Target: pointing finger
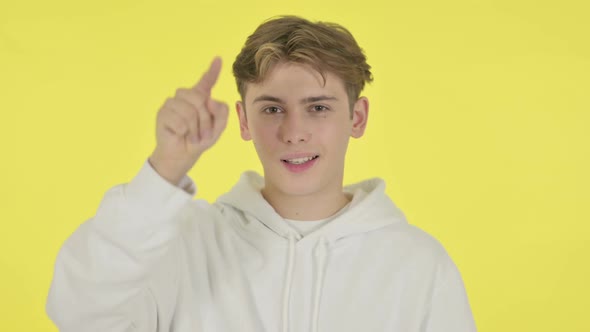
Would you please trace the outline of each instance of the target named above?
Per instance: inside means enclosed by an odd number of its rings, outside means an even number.
[[[208,95],[209,95],[212,88],[216,82],[220,72],[222,62],[220,57],[215,57],[206,73],[205,72],[199,81],[194,87],[194,89],[198,90]]]

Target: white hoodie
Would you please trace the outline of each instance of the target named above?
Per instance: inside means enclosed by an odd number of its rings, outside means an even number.
[[[47,301],[47,313],[62,332],[108,331],[175,332],[264,332],[357,332],[361,331],[418,332],[459,332],[476,330],[460,273],[439,242],[417,227],[408,224],[402,213],[386,195],[384,182],[378,178],[345,187],[344,191],[354,196],[352,202],[330,221],[303,237],[276,213],[260,193],[263,183],[262,177],[254,172],[245,172],[233,189],[213,204],[193,199],[197,187],[186,175],[177,188],[159,176],[147,161],[130,183],[115,186],[106,192],[95,216],[84,223],[66,240],[57,257],[54,276]]]

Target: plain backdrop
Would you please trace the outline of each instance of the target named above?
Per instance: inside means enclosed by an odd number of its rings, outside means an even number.
[[[158,108],[179,87],[192,86],[217,54],[225,60],[221,76],[212,94],[232,106],[228,127],[215,147],[206,153],[190,174],[200,188],[197,196],[211,201],[229,189],[245,169],[262,171],[251,142],[241,141],[234,106],[238,96],[230,67],[248,35],[263,21],[278,14],[298,14],[310,19],[337,22],[350,29],[366,53],[376,79],[363,93],[371,100],[367,133],[362,139],[352,141],[347,160],[345,183],[381,176],[388,182],[387,191],[412,223],[429,232],[443,243],[461,270],[479,331],[590,331],[587,311],[590,306],[589,268],[590,144],[590,6],[587,1],[460,0],[388,1],[367,0],[232,1],[224,0],[192,1],[1,1],[0,15],[0,329],[4,331],[57,331],[46,316],[44,307],[58,249],[77,226],[94,215],[104,193],[112,186],[130,181],[155,147],[155,121]]]

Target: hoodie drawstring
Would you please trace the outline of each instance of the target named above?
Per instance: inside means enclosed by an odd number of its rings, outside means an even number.
[[[320,237],[317,245],[314,250],[314,256],[317,258],[315,285],[314,289],[313,306],[311,316],[311,321],[312,327],[311,332],[318,332],[319,311],[321,294],[325,267],[327,255],[327,242],[324,237]],[[292,281],[295,256],[295,236],[291,233],[289,236],[289,248],[286,280],[285,283],[283,296],[282,329],[283,332],[288,332],[289,328],[289,304]]]
[[[290,295],[292,280],[293,268],[295,256],[295,240],[293,234],[289,234],[289,248],[286,281],[285,281],[283,297],[283,306],[282,321],[283,325],[282,330],[284,332],[288,332],[288,323],[289,305]]]
[[[321,237],[314,251],[315,255],[317,259],[316,277],[315,281],[314,302],[312,314],[312,332],[317,332],[318,330],[320,299],[323,283],[323,279],[326,260],[327,254],[327,243],[324,237]]]

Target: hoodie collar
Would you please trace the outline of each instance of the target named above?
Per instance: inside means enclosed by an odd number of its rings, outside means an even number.
[[[350,206],[346,212],[337,216],[330,222],[319,229],[309,234],[306,238],[324,237],[328,242],[333,242],[348,236],[367,232],[396,223],[407,223],[405,217],[399,208],[398,209],[385,192],[385,182],[379,178],[374,178],[345,186],[342,191],[352,194],[354,203]],[[258,220],[280,237],[288,239],[294,232],[261,194],[261,190],[264,186],[264,177],[253,171],[245,171],[241,176],[239,180],[230,191],[218,198],[218,203],[229,205]]]

